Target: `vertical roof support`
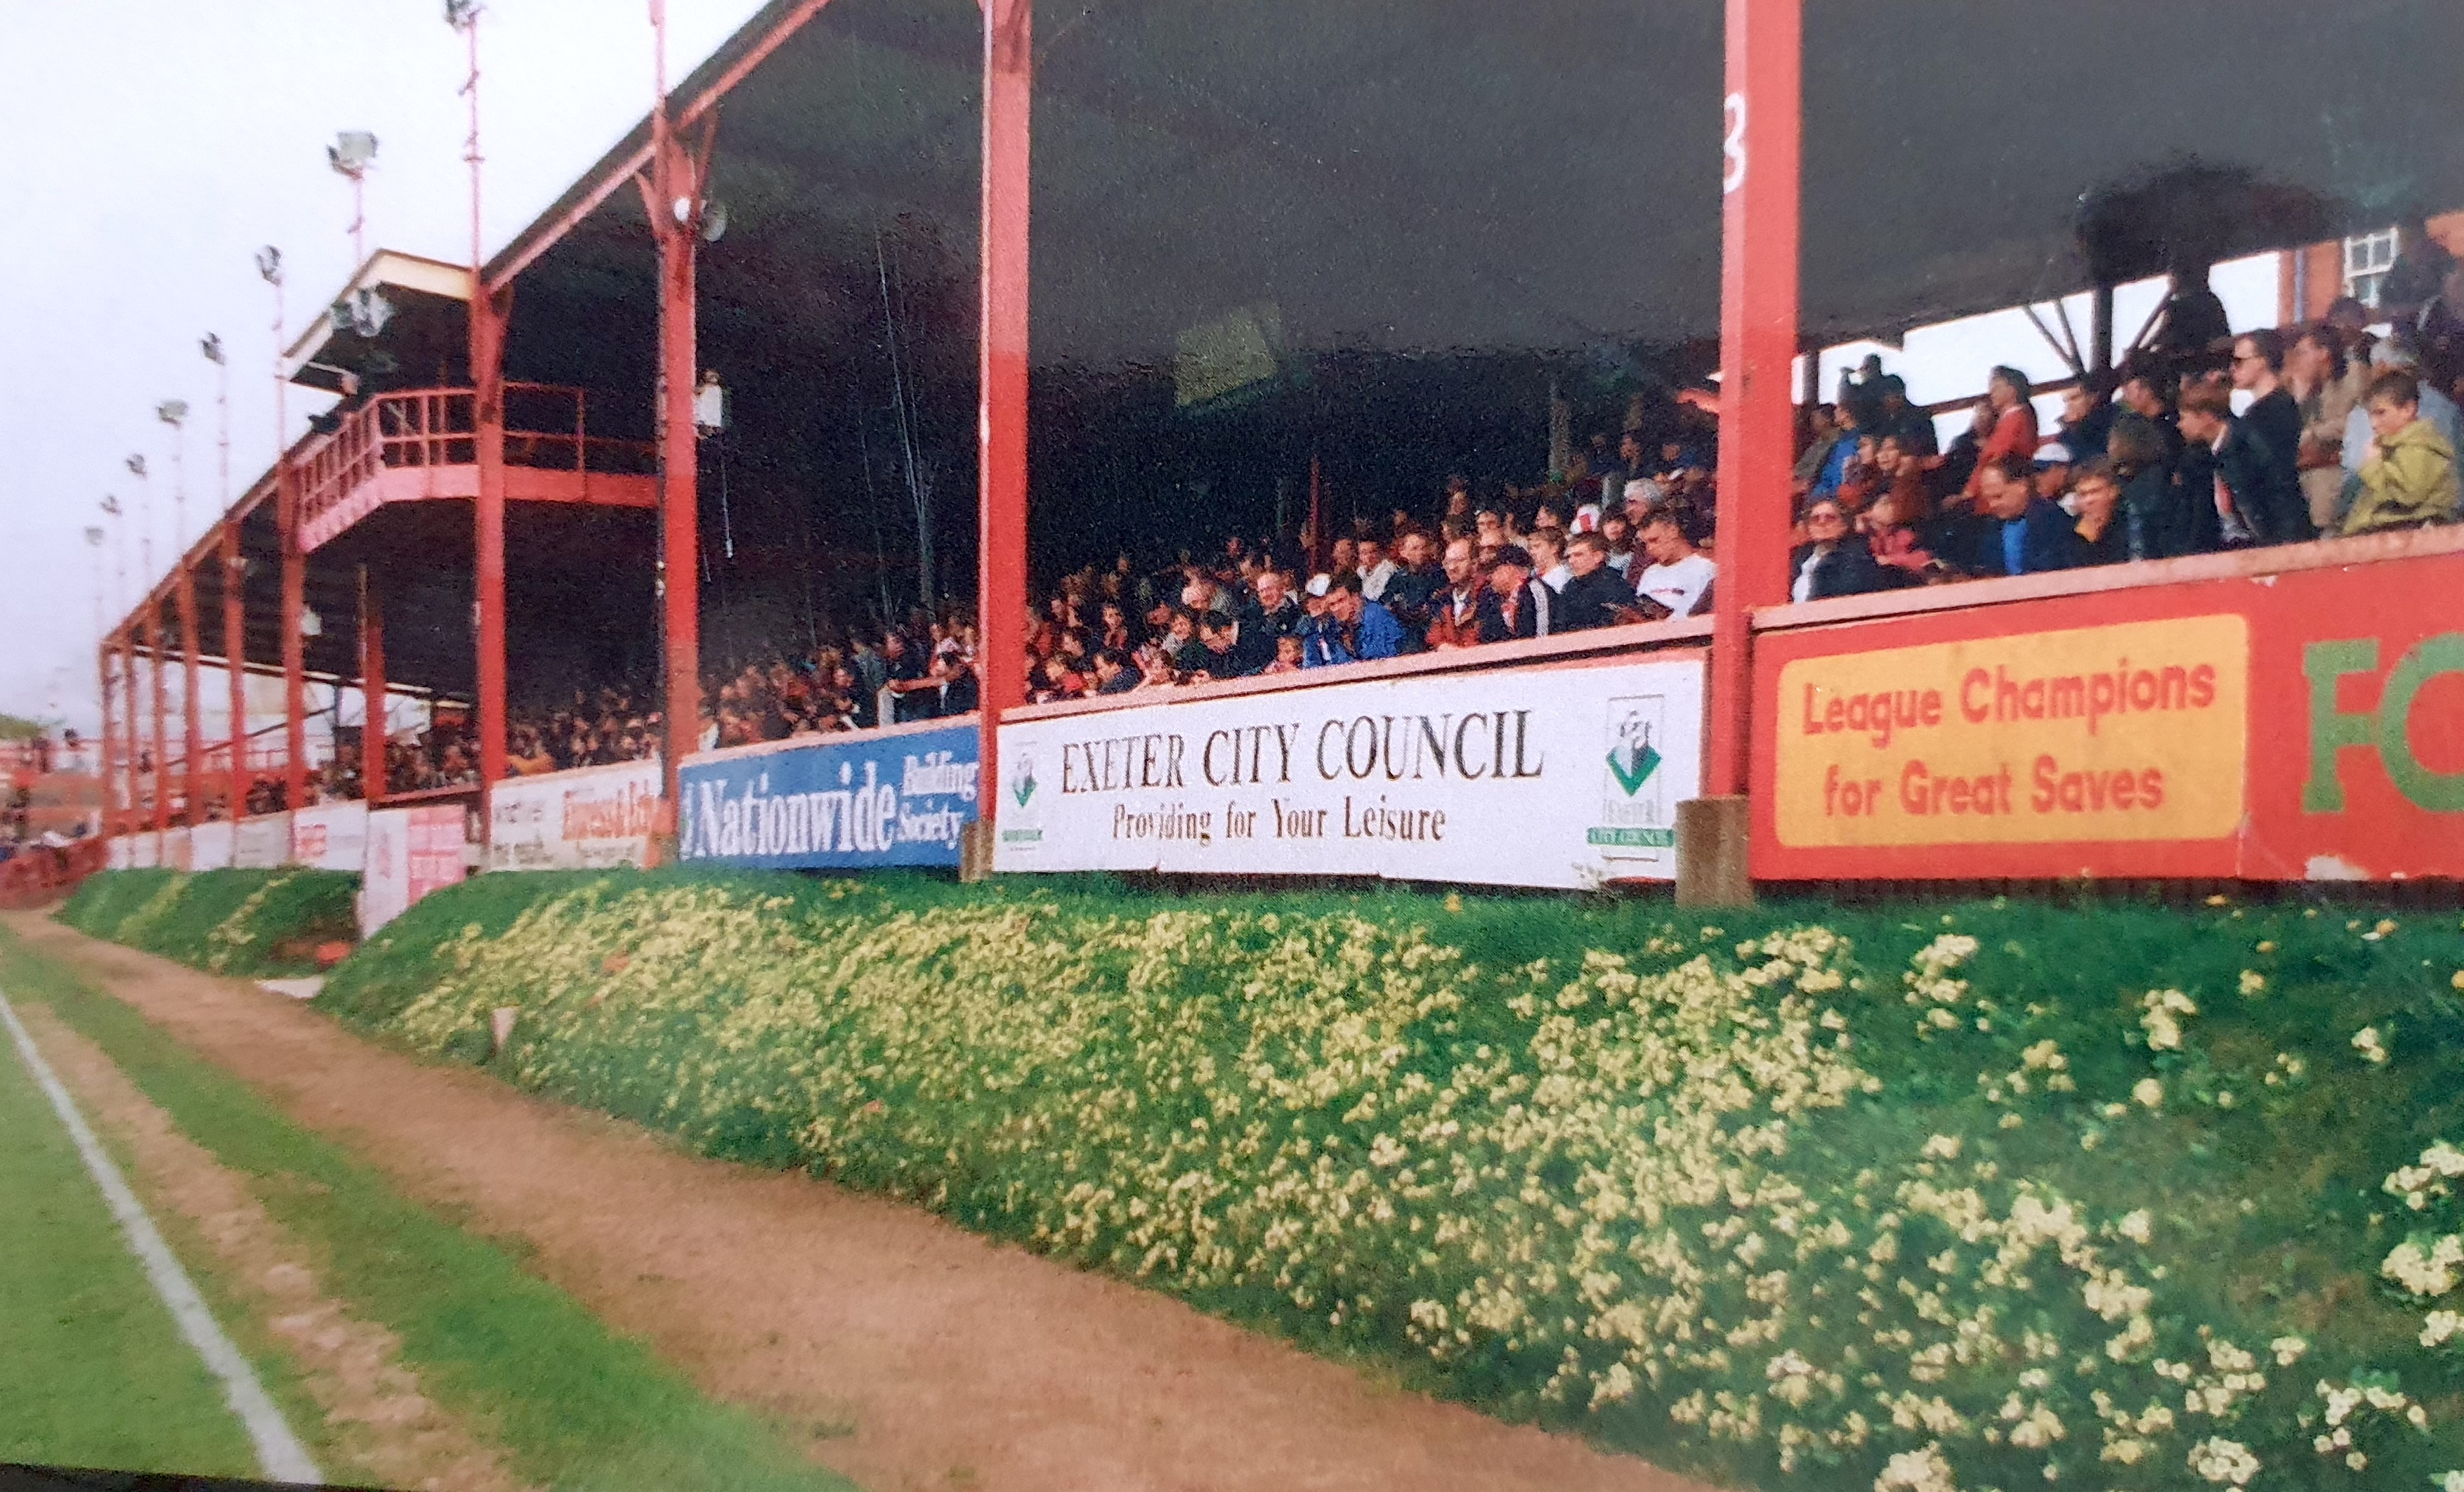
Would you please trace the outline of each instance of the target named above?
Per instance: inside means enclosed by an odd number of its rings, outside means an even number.
[[[1030,121],[1032,98],[1032,0],[983,0],[984,33],[979,369],[979,644],[977,667],[980,714],[979,812],[988,823],[997,815],[999,773],[998,730],[1003,710],[1024,703],[1026,616],[1027,413],[1029,313]]]

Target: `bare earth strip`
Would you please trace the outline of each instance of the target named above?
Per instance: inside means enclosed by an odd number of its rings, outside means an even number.
[[[357,1471],[390,1486],[439,1492],[515,1492],[522,1484],[503,1470],[494,1451],[420,1393],[416,1375],[396,1361],[398,1342],[388,1330],[356,1318],[319,1290],[303,1249],[265,1211],[241,1179],[187,1137],[121,1072],[101,1049],[35,1005],[21,1014],[37,1045],[99,1130],[119,1141],[135,1161],[136,1185],[156,1214],[185,1218],[212,1250],[221,1273],[302,1371],[303,1382]]]
[[[532,1243],[535,1268],[621,1331],[641,1336],[712,1395],[822,1430],[812,1454],[870,1488],[1099,1489],[1633,1489],[1637,1492],[1701,1492],[1699,1485],[1639,1461],[1394,1389],[1137,1288],[978,1238],[927,1214],[812,1180],[686,1157],[633,1128],[538,1101],[473,1071],[424,1064],[363,1041],[294,1002],[92,939],[28,914],[5,923],[268,1097],[295,1121],[337,1138],[423,1203],[467,1210],[478,1228]]]

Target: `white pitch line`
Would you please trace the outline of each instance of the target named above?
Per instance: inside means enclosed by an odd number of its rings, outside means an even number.
[[[292,1432],[248,1362],[218,1326],[206,1304],[65,1088],[35,1046],[5,995],[0,993],[0,1022],[6,1025],[27,1068],[50,1100],[153,1285],[185,1336],[225,1388],[229,1403],[249,1433],[265,1477],[274,1481],[321,1484],[322,1474]]]

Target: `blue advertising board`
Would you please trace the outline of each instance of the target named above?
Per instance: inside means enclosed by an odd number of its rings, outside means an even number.
[[[958,866],[963,827],[978,819],[979,736],[973,725],[817,738],[789,745],[687,758],[680,770],[678,846],[681,861],[772,868],[862,868]]]

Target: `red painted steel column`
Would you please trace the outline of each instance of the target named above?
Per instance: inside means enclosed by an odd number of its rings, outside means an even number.
[[[385,794],[386,746],[386,681],[383,636],[383,617],[379,583],[364,565],[360,571],[360,632],[363,711],[362,747],[363,799],[372,807],[380,803]]]
[[[997,728],[1005,710],[1024,703],[1027,588],[1027,423],[1029,312],[1030,124],[1032,97],[1031,0],[985,0],[979,366],[979,653],[977,664],[981,707],[979,811],[991,822],[1001,796]]]
[[[112,779],[112,757],[115,746],[113,701],[114,694],[110,658],[111,644],[108,637],[99,640],[97,661],[100,713],[96,774],[102,795],[102,819],[99,832],[107,838],[116,831],[115,795]]]
[[[280,626],[286,723],[285,809],[295,810],[305,805],[308,775],[304,685],[304,638],[301,628],[304,602],[304,555],[300,548],[296,479],[287,452],[277,458],[276,474],[281,554]]]
[[[1750,610],[1785,600],[1793,457],[1792,363],[1797,345],[1800,196],[1802,0],[1727,0],[1723,190],[1721,442],[1717,480],[1718,563],[1705,790],[1707,797],[1740,797],[1749,782]]]
[[[184,751],[183,790],[187,809],[184,821],[190,828],[205,822],[204,795],[200,789],[205,749],[201,712],[200,684],[201,660],[198,634],[198,608],[193,566],[184,557],[178,580],[177,603],[184,647]]]
[[[167,769],[168,713],[164,663],[165,645],[160,595],[148,597],[145,628],[151,671],[153,827],[157,838],[158,865],[164,837],[170,826],[170,799]]]
[[[246,815],[249,782],[247,762],[246,654],[244,598],[244,562],[240,551],[238,522],[226,518],[221,527],[221,556],[225,570],[223,600],[223,631],[228,688],[230,779],[227,818],[235,822]]]
[[[485,798],[504,776],[507,754],[507,712],[504,416],[503,343],[508,295],[483,291],[475,268],[470,329],[478,489],[474,509],[475,525],[476,701],[480,775],[483,785],[482,824],[493,823]]]
[[[140,786],[138,718],[140,714],[135,669],[135,631],[132,624],[125,624],[120,636],[121,672],[124,707],[122,712],[124,735],[121,756],[125,802],[124,832],[133,836],[142,826],[142,801]]]
[[[679,767],[698,744],[699,727],[697,431],[693,420],[696,353],[696,261],[702,195],[698,164],[667,124],[665,98],[654,114],[653,158],[644,194],[660,248],[659,350],[659,443],[661,476],[661,580],[664,601],[666,691],[665,789],[670,802],[680,801]],[[678,203],[686,204],[683,222],[676,216]]]

